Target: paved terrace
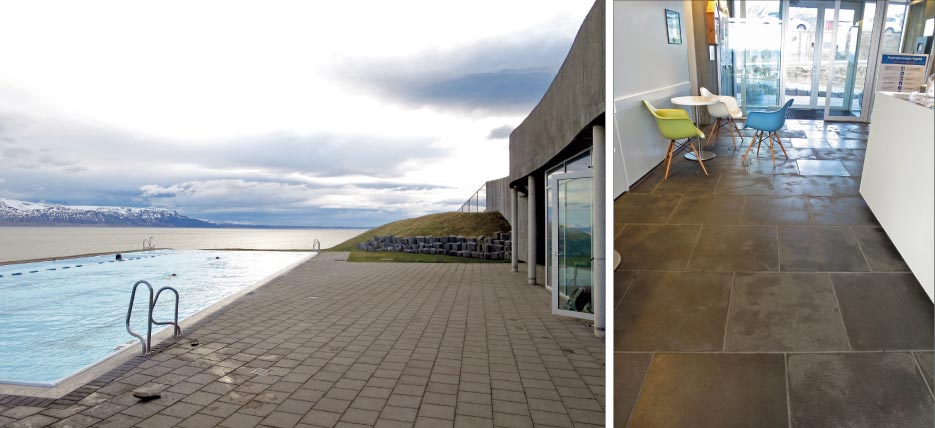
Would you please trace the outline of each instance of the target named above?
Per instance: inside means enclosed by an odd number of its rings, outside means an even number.
[[[711,176],[704,177],[697,163],[677,157],[667,182],[660,167],[615,203],[615,246],[624,258],[615,276],[615,417],[617,426],[650,427],[851,427],[933,427],[933,306],[858,193],[868,126],[789,119],[781,134],[789,159],[779,153],[774,168],[766,145],[743,164],[739,161],[746,147],[734,149],[725,131],[711,149],[719,156],[705,163]]]
[[[583,323],[550,315],[546,290],[526,285],[526,274],[512,274],[508,264],[428,264],[346,263],[346,254],[324,253],[237,301],[214,317],[186,331],[181,339],[158,347],[152,356],[137,358],[118,370],[56,401],[8,397],[0,398],[0,426],[111,427],[253,427],[369,426],[386,427],[465,427],[602,426],[604,421],[604,343]],[[141,404],[130,391],[145,384],[161,391],[162,398]],[[199,339],[200,346],[191,346],[192,339]]]

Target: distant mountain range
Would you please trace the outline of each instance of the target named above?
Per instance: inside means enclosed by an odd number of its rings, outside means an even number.
[[[298,228],[296,227],[270,226],[230,223],[217,223],[193,218],[182,215],[173,210],[153,208],[108,207],[100,206],[72,206],[30,202],[0,198],[0,226],[114,226],[137,227],[171,227],[194,228]]]
[[[183,216],[172,210],[156,208],[141,208],[86,206],[70,206],[55,204],[37,203],[6,199],[0,199],[0,225],[15,226],[38,226],[83,225],[154,227],[218,227],[218,224]]]

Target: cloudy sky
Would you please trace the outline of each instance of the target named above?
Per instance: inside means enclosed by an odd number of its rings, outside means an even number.
[[[508,136],[545,92],[594,0],[440,2],[436,0],[395,2],[229,1],[165,1],[133,2],[119,1],[0,1],[0,197],[67,204],[166,207],[196,218],[281,225],[370,226],[426,213],[455,210],[482,183],[508,174]]]

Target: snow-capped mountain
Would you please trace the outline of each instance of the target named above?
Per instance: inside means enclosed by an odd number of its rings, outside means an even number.
[[[217,227],[217,224],[180,215],[176,211],[157,208],[136,208],[92,206],[70,206],[55,204],[36,203],[0,198],[0,225],[15,226],[91,225],[110,226],[171,227]]]

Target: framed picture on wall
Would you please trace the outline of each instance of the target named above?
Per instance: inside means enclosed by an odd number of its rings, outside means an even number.
[[[680,21],[680,14],[675,11],[665,9],[665,15],[667,34],[669,44],[682,44],[682,39]]]

